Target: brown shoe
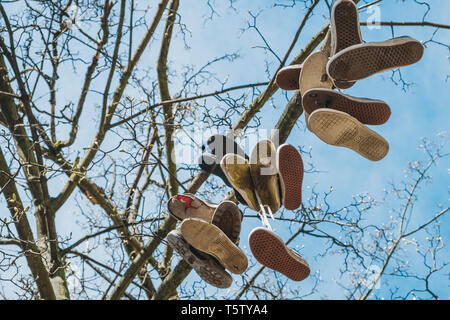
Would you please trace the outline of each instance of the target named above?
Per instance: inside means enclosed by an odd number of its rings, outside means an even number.
[[[288,144],[282,144],[277,150],[276,164],[281,188],[281,197],[284,207],[289,210],[295,210],[300,207],[302,200],[302,187],[304,168],[302,158],[300,154],[296,148]]]
[[[237,274],[242,274],[246,269],[248,265],[248,261],[245,255],[217,226],[199,219],[191,218],[183,221],[180,227],[180,231],[188,243],[198,250],[213,256],[227,269],[231,272]]]
[[[328,109],[317,109],[309,116],[309,124],[311,131],[317,135],[324,142],[331,145],[350,148],[364,157],[372,161],[378,161],[382,159],[387,155],[389,148],[388,142],[382,137],[375,132],[369,129],[355,118],[346,113],[340,111]]]
[[[409,37],[401,37],[381,42],[363,43],[346,48],[330,58],[327,67],[327,71],[330,77],[335,80],[344,81],[354,81],[363,79],[380,72],[413,64],[419,61],[423,57],[424,48],[422,44],[418,41]]]
[[[302,68],[302,65],[296,64],[298,65],[291,65],[284,67],[278,71],[276,76],[275,81],[280,88],[284,90],[298,90],[299,88],[299,79]]]
[[[239,237],[241,229],[241,223],[243,216],[237,205],[233,202],[228,200],[223,200],[219,205],[214,212],[211,223],[216,226],[224,232],[229,238],[233,243],[237,244],[239,240]]]
[[[204,201],[192,194],[186,193],[188,194],[175,195],[170,198],[167,203],[168,211],[173,217],[179,221],[181,221],[187,218],[199,218],[209,222],[211,222],[214,212],[218,205]]]
[[[331,37],[331,48],[330,57],[331,57],[350,46],[362,43],[362,38],[360,30],[360,25],[359,21],[358,10],[355,4],[352,0],[338,0],[333,3],[330,17]],[[336,87],[342,89],[347,89],[353,86],[356,82],[352,81],[344,81],[334,80],[333,82]]]
[[[376,125],[380,125],[386,123],[391,114],[390,108],[384,101],[352,97],[339,92],[327,89],[312,89],[305,92],[302,98],[304,110],[310,114],[316,110],[322,108],[329,108],[347,113],[355,118],[363,124]]]
[[[261,201],[261,205],[269,207],[271,209],[271,213],[274,214],[281,207],[281,201],[279,192],[278,179],[276,167],[276,150],[275,146],[271,140],[266,139],[258,142],[254,147],[250,155],[250,171],[255,190]]]
[[[259,227],[254,229],[249,235],[249,246],[256,260],[263,265],[271,269],[281,273],[290,279],[296,281],[301,281],[307,278],[311,272],[308,264],[298,253],[287,247],[283,241],[274,233],[264,228]]]
[[[233,187],[242,197],[250,208],[256,211],[260,211],[258,202],[254,193],[254,185],[250,173],[250,166],[248,162],[244,157],[234,154],[226,154],[222,159],[220,164],[222,169],[228,180]]]

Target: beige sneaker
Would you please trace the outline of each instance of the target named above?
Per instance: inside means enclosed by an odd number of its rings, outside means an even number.
[[[220,230],[217,226],[199,219],[191,218],[183,221],[180,227],[180,231],[188,243],[198,250],[214,256],[226,269],[235,274],[242,274],[246,269],[248,265],[248,261],[244,253]]]
[[[251,231],[249,235],[249,246],[256,260],[263,265],[271,269],[281,273],[290,279],[296,281],[301,281],[307,278],[311,272],[308,264],[298,253],[287,247],[283,241],[273,232],[261,227],[258,227]]]
[[[276,165],[276,148],[272,141],[266,139],[258,142],[254,147],[250,155],[250,171],[252,180],[255,187],[255,191],[261,200],[261,205],[269,207],[273,215],[281,207],[281,201],[279,192],[278,179]]]
[[[256,211],[260,211],[259,207],[258,202],[254,193],[254,185],[250,173],[250,166],[248,162],[244,157],[234,154],[226,154],[222,159],[220,164],[222,169],[228,180],[233,187],[242,197],[250,208]]]
[[[350,148],[364,157],[372,161],[378,161],[382,159],[387,155],[389,148],[388,142],[378,134],[368,128],[356,119],[348,114],[340,111],[328,109],[318,109],[309,116],[309,125],[312,131],[324,142],[331,145]]]
[[[173,196],[168,200],[167,205],[169,213],[176,219],[179,221],[181,221],[187,218],[199,218],[209,222],[211,222],[214,212],[218,206],[217,204],[210,203],[202,200],[192,194],[187,193]]]

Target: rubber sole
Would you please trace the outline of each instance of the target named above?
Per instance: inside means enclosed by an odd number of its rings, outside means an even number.
[[[232,282],[232,278],[212,257],[205,255],[200,257],[193,253],[189,245],[178,230],[173,230],[166,236],[166,240],[171,247],[185,260],[204,281],[218,288],[227,288],[231,286]]]
[[[223,200],[219,205],[215,211],[212,219],[211,223],[216,226],[224,232],[234,244],[238,243],[240,233],[241,229],[242,213],[234,202],[226,200]]]
[[[309,124],[312,132],[325,143],[336,146],[349,148],[371,161],[378,161],[384,158],[387,154],[389,150],[389,144],[385,139],[375,132],[371,130],[353,117],[343,112],[329,109],[318,109],[311,114],[309,118]]]
[[[301,281],[307,278],[310,273],[310,269],[307,263],[297,254],[286,246],[282,240],[272,232],[263,228],[256,228],[249,234],[249,245],[253,255],[258,262],[263,265],[286,276],[290,279],[296,281]]]
[[[385,102],[378,100],[365,99],[353,97],[340,93],[340,92],[327,89],[313,89],[306,91],[302,98],[304,109],[310,114],[316,110],[322,108],[329,108],[347,113],[355,118],[363,124],[376,125],[380,125],[386,123],[390,117],[391,113],[390,107]]]
[[[393,69],[413,64],[419,61],[423,55],[424,49],[423,45],[418,41],[408,37],[401,37],[382,42],[366,43],[351,46],[339,52],[330,59],[327,66],[327,72],[332,79],[340,81],[354,81],[363,79],[386,70]]]
[[[258,194],[262,205],[269,206],[273,214],[278,211],[281,205],[281,201],[279,192],[278,181],[276,166],[276,148],[274,144],[271,140],[265,139],[258,142],[254,147],[250,155],[250,171],[256,193]]]
[[[248,261],[244,253],[216,226],[199,219],[187,219],[182,222],[180,229],[181,232],[186,241],[192,245],[196,249],[211,255],[215,257],[226,269],[235,274],[242,274],[246,269],[248,265]]]
[[[333,6],[331,16],[331,29],[333,40],[331,48],[331,56],[332,56],[350,46],[362,43],[358,12],[357,8],[353,1],[349,0],[337,0]],[[355,84],[355,81],[332,81],[337,88],[343,89],[347,89],[351,87]]]
[[[306,59],[303,65],[300,76],[299,83],[299,87],[302,94],[308,90],[314,88],[322,88],[331,89],[333,85],[332,81],[327,74],[326,70],[328,58],[325,54],[320,51],[312,54]]]
[[[299,88],[299,79],[302,68],[302,66],[300,65],[292,65],[284,67],[278,71],[276,76],[275,81],[280,88],[284,90],[298,90]]]
[[[300,154],[296,148],[288,144],[284,144],[279,147],[277,151],[277,161],[276,159],[278,173],[279,175],[282,195],[283,205],[287,210],[295,210],[300,207],[302,200],[302,185],[304,172],[304,168],[302,158]]]

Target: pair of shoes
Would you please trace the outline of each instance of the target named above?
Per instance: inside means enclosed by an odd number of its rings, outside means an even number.
[[[201,278],[211,285],[221,288],[228,288],[232,282],[231,276],[226,272],[225,268],[234,273],[240,274],[244,272],[248,264],[246,256],[236,245],[239,241],[239,236],[241,228],[242,213],[234,202],[224,200],[219,205],[203,201],[191,194],[175,195],[167,203],[169,213],[176,219],[182,222],[179,228],[170,232],[166,238],[169,245],[189,263]]]
[[[242,197],[251,209],[257,211],[264,210],[261,206],[268,207],[273,215],[282,205],[289,210],[295,210],[301,205],[301,201],[303,174],[303,162],[300,154],[293,146],[286,144],[281,145],[277,149],[271,140],[261,140],[255,146],[252,151],[248,160],[236,154],[227,154],[222,158],[221,167],[229,182]]]

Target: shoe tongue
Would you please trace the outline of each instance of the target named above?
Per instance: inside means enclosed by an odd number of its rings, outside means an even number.
[[[192,207],[192,203],[193,199],[189,197],[181,195],[179,195],[174,198],[178,200],[179,200],[185,203],[186,208],[190,208]]]

